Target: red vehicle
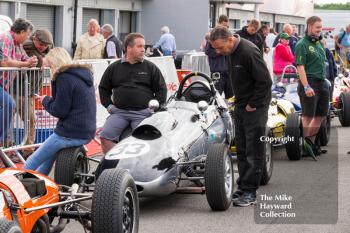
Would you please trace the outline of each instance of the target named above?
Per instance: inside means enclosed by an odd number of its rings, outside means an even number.
[[[7,155],[0,150],[0,160],[5,164],[5,168],[0,168],[0,233],[54,233],[61,232],[66,226],[70,219],[77,219],[83,226],[87,230],[98,233],[118,232],[127,232],[134,233],[138,232],[138,220],[139,208],[136,187],[132,178],[125,170],[110,169],[103,172],[96,183],[95,191],[91,193],[84,193],[78,184],[74,184],[70,187],[58,185],[51,179],[34,171],[28,171],[16,168]],[[54,219],[58,220],[56,225],[52,224]]]

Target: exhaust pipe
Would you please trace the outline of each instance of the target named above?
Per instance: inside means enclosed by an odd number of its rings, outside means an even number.
[[[53,233],[59,233],[63,231],[68,222],[68,219],[60,218],[58,224],[55,226],[51,226],[50,228],[50,232]]]

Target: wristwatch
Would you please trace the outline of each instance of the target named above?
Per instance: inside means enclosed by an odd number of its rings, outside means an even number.
[[[304,85],[304,91],[306,91],[312,88],[310,86],[308,83],[305,87]]]

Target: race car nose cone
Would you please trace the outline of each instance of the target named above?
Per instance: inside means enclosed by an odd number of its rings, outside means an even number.
[[[159,108],[159,102],[157,100],[153,99],[154,100],[150,100],[148,105],[151,110],[153,111],[157,111]]]

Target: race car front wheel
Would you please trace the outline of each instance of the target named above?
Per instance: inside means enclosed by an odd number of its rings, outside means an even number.
[[[291,160],[300,160],[302,155],[303,138],[302,135],[302,125],[300,119],[300,117],[298,113],[293,113],[289,115],[288,116],[286,120],[285,137],[289,139],[286,143],[285,146],[288,158]]]
[[[206,160],[205,167],[205,184],[206,194],[207,200],[212,210],[216,211],[220,211],[227,210],[231,204],[234,184],[234,174],[232,160],[225,145],[221,144],[215,144],[210,146]]]
[[[340,108],[339,115],[339,120],[342,126],[350,126],[350,93],[348,92],[344,92],[340,94],[339,99],[339,110]]]
[[[274,148],[272,143],[270,142],[265,142],[265,145],[263,157],[263,168],[262,175],[260,183],[262,185],[267,185],[269,181],[272,176],[273,168],[273,158]],[[272,137],[272,134],[270,128],[267,127],[266,130],[266,136],[268,137]]]
[[[136,186],[131,176],[126,170],[114,169],[105,169],[102,173],[97,181],[92,201],[92,232],[97,233],[138,233],[139,217],[139,207],[138,196]]]
[[[22,233],[22,231],[20,227],[17,223],[13,221],[9,221],[9,220],[5,218],[1,218],[0,221],[0,233]]]
[[[85,151],[83,147],[74,147],[70,148],[66,148],[61,150],[57,153],[57,157],[55,165],[54,178],[55,182],[59,184],[64,185],[70,186],[74,183],[79,184],[83,182],[83,177],[76,174],[80,173],[88,173],[88,161],[86,157]]]

